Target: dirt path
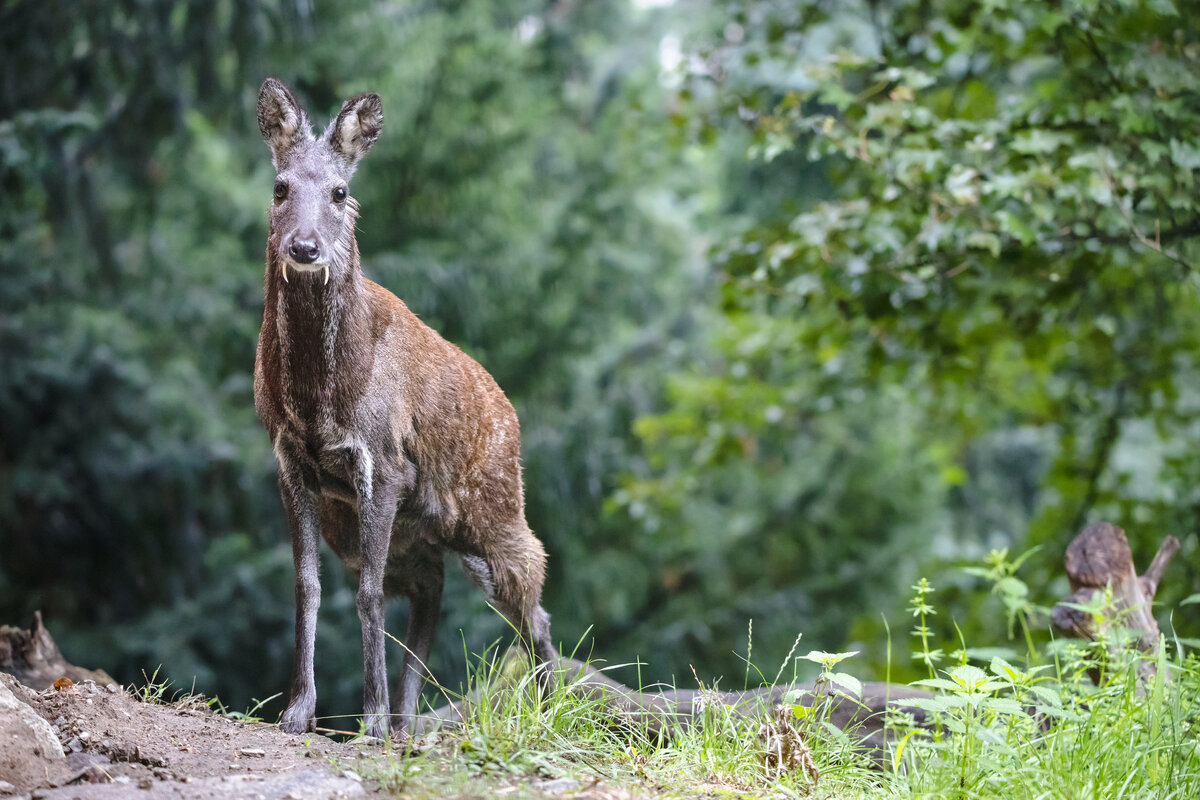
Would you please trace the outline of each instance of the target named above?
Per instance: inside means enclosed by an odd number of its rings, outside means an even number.
[[[46,721],[63,750],[61,758],[50,747],[27,748],[31,737],[10,725],[0,726],[6,743],[0,745],[0,782],[0,795],[26,795],[47,800],[97,800],[122,797],[183,799],[244,797],[268,800],[388,796],[360,778],[353,768],[365,759],[383,759],[382,745],[340,743],[322,736],[301,737],[286,735],[272,725],[236,721],[212,712],[202,701],[166,705],[142,702],[114,685],[99,687],[89,681],[66,688],[34,692],[5,675],[0,678],[13,696]]]

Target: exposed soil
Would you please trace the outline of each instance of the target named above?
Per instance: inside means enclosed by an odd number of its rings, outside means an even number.
[[[52,753],[35,753],[27,749],[15,759],[0,758],[0,779],[13,787],[9,793],[53,800],[130,797],[155,798],[330,798],[385,795],[352,771],[361,760],[383,758],[382,745],[338,742],[323,736],[299,737],[286,734],[269,724],[238,721],[216,714],[199,700],[165,704],[143,702],[113,684],[101,688],[91,681],[37,693],[5,675],[2,679],[15,696],[49,723],[62,746],[65,760]]]

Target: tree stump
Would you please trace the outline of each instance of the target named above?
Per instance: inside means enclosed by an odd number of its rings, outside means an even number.
[[[1065,564],[1072,594],[1053,608],[1051,618],[1056,627],[1071,636],[1094,641],[1101,630],[1094,615],[1074,606],[1091,604],[1095,592],[1105,593],[1111,584],[1111,603],[1103,609],[1100,625],[1106,631],[1120,626],[1140,633],[1137,646],[1149,655],[1157,654],[1160,635],[1158,625],[1151,612],[1151,604],[1164,570],[1181,545],[1176,537],[1167,535],[1144,575],[1136,575],[1132,554],[1125,532],[1112,524],[1102,522],[1088,525],[1073,539],[1066,551]],[[1152,658],[1139,662],[1136,673],[1143,681],[1157,672]]]
[[[64,676],[74,682],[92,680],[100,687],[115,682],[105,671],[84,669],[66,662],[43,622],[40,611],[35,611],[33,623],[28,630],[8,625],[0,626],[0,672],[9,673],[24,685],[37,690],[47,689]]]

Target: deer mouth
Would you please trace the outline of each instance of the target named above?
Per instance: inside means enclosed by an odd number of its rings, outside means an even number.
[[[328,261],[319,263],[315,262],[311,263],[299,263],[286,256],[281,259],[282,272],[285,283],[289,283],[288,273],[289,267],[300,272],[324,272],[323,285],[327,285],[329,281],[329,265]]]

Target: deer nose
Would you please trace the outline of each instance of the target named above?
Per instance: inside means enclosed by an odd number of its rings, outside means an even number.
[[[289,246],[288,252],[293,261],[300,264],[310,264],[316,261],[319,255],[319,248],[316,240],[308,238],[295,238]]]

